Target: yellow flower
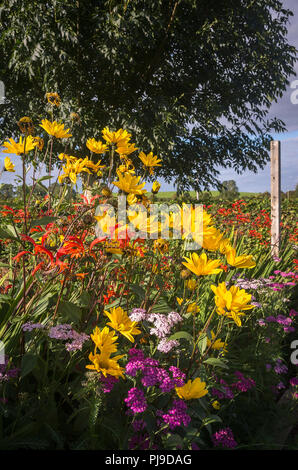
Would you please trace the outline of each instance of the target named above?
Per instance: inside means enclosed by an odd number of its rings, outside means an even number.
[[[5,153],[12,153],[18,155],[22,155],[34,149],[34,148],[37,144],[33,139],[31,135],[30,135],[23,139],[20,136],[19,142],[15,142],[11,137],[8,142],[4,142],[3,146],[7,149],[2,152]]]
[[[49,120],[45,119],[43,121],[42,119],[42,124],[40,125],[48,134],[53,136],[57,138],[68,138],[72,136],[73,135],[69,133],[69,129],[64,129],[64,124],[59,124],[59,123],[55,121],[51,122]]]
[[[131,195],[130,193],[127,197],[127,201],[129,205],[133,205],[137,203],[138,199],[136,195],[131,193]]]
[[[20,129],[21,132],[26,135],[32,135],[34,132],[34,126],[32,121],[30,117],[24,116],[26,117],[23,117],[19,120],[18,125]]]
[[[153,168],[158,166],[162,166],[159,162],[163,161],[156,156],[153,156],[153,152],[151,152],[148,154],[147,155],[143,152],[142,151],[139,155],[140,160],[143,162],[144,166],[148,168],[150,172],[151,176],[153,173]]]
[[[198,305],[194,302],[190,304],[189,304],[187,308],[187,313],[192,313],[194,315],[197,313],[199,313],[200,309]]]
[[[227,263],[231,266],[238,268],[252,268],[256,266],[256,262],[252,259],[252,255],[246,255],[236,256],[236,252],[235,248],[231,248],[231,249],[227,251],[226,255]]]
[[[116,151],[120,156],[121,157],[129,155],[135,151],[139,149],[137,148],[136,148],[134,143],[122,142],[121,141],[121,145],[118,144]]]
[[[182,302],[183,304],[184,299],[182,298],[176,297],[177,304],[178,303],[181,307]]]
[[[119,188],[121,190],[128,194],[132,193],[135,194],[140,194],[140,195],[146,192],[146,190],[142,189],[145,185],[145,181],[144,183],[139,183],[141,177],[139,175],[138,177],[133,175],[129,173],[124,173],[123,175],[119,175],[119,181],[117,182],[113,182],[113,184]]]
[[[237,326],[241,326],[241,321],[239,317],[245,315],[242,311],[248,310],[254,308],[254,306],[249,304],[251,300],[251,294],[247,294],[244,289],[240,289],[239,287],[235,286],[231,286],[230,290],[227,290],[225,282],[221,282],[218,286],[212,285],[211,288],[215,295],[215,302],[217,309],[217,314],[225,316],[234,320]]]
[[[57,106],[57,107],[60,106],[61,102],[60,96],[59,96],[57,92],[53,92],[51,93],[46,93],[46,97],[49,104]]]
[[[87,148],[92,152],[96,154],[102,154],[106,152],[108,147],[107,145],[102,143],[101,141],[97,141],[93,138],[89,138],[86,143]]]
[[[212,407],[217,410],[219,410],[221,407],[220,403],[217,401],[213,401],[212,403]]]
[[[223,270],[218,268],[222,261],[218,260],[207,260],[207,255],[203,252],[199,258],[198,253],[192,253],[190,257],[191,258],[183,257],[187,261],[182,263],[183,265],[198,276],[202,275],[206,275],[217,274]]]
[[[113,309],[109,312],[104,310],[105,315],[111,320],[107,324],[126,337],[129,341],[134,342],[134,335],[140,334],[141,332],[137,327],[137,322],[131,321],[126,312],[120,307],[115,308],[111,308]]]
[[[95,327],[95,328],[92,335],[91,333],[91,338],[95,345],[101,352],[101,353],[105,352],[110,354],[117,351],[117,345],[116,341],[118,338],[118,336],[116,336],[114,331],[110,331],[108,327],[104,327],[101,331],[98,327]]]
[[[102,132],[103,137],[105,141],[109,144],[116,144],[119,146],[117,147],[122,146],[127,144],[130,139],[131,135],[127,131],[122,129],[122,128],[115,132],[110,131],[108,127],[105,127]]]
[[[117,169],[116,171],[118,176],[122,176],[123,173],[128,173],[135,174],[135,168],[131,160],[127,158],[125,159],[125,163],[120,165]]]
[[[211,347],[211,349],[218,350],[222,349],[222,350],[226,352],[227,351],[225,347],[226,345],[226,343],[221,341],[221,339],[219,338],[214,341],[216,335],[215,335],[214,331],[211,331],[211,340],[207,335],[207,346],[208,348]]]
[[[200,209],[200,208],[183,204],[182,207],[182,239],[191,238],[198,243],[203,245],[203,241],[208,237],[212,237],[218,236],[218,231],[214,226],[210,225],[212,222],[212,216],[205,211]],[[175,228],[179,228],[180,218],[179,214],[174,216],[175,222]]]
[[[36,147],[37,147],[39,151],[42,151],[44,146],[44,139],[42,139],[42,138],[38,136],[34,136],[33,139],[33,143],[36,143]]]
[[[104,246],[105,250],[107,253],[116,254],[123,254],[123,251],[118,240],[111,240],[106,242],[105,241]]]
[[[186,281],[185,280],[185,285],[189,290],[193,291],[197,286],[197,281],[194,279],[190,279]]]
[[[155,181],[152,186],[152,190],[150,191],[154,194],[157,194],[159,191],[161,186],[159,182],[157,181]]]
[[[64,174],[60,175],[58,178],[59,183],[62,184],[63,180],[66,178],[68,178],[75,184],[77,180],[77,175],[82,172],[86,172],[90,174],[92,173],[89,170],[86,166],[87,160],[89,159],[85,158],[87,159],[76,159],[76,161],[72,161],[68,160],[66,166],[63,166]]]
[[[210,226],[209,231],[209,235],[207,232],[206,236],[203,232],[203,240],[202,247],[207,250],[210,251],[215,251],[219,250],[221,241],[223,236],[220,231],[215,228],[212,227],[212,231]],[[211,229],[211,234],[210,232]]]
[[[159,253],[164,254],[168,252],[169,246],[168,242],[166,240],[162,239],[158,239],[154,241],[154,249],[155,253],[157,250]]]
[[[232,249],[232,246],[230,240],[226,238],[224,238],[220,240],[219,249],[220,253],[225,254]]]
[[[102,188],[101,193],[103,196],[107,197],[111,197],[112,195],[112,191],[106,186]]]
[[[192,381],[190,380],[182,387],[176,387],[176,392],[179,397],[180,398],[186,400],[194,399],[198,399],[204,396],[209,392],[205,389],[206,383],[201,381],[199,377]]]
[[[87,159],[89,158],[87,156],[86,159],[84,161],[84,166],[87,168],[89,168],[95,173],[99,176],[101,176],[102,173],[101,173],[100,169],[105,167],[105,165],[101,165],[101,160],[100,160],[96,163],[95,163],[91,160]]]
[[[111,375],[115,377],[120,377],[124,378],[123,373],[124,369],[118,363],[119,359],[120,359],[125,355],[118,355],[111,358],[109,354],[105,352],[100,354],[96,354],[90,353],[89,355],[89,359],[93,364],[85,367],[92,370],[95,370],[100,373],[107,377],[107,375]]]
[[[5,171],[14,172],[15,172],[14,168],[15,166],[12,162],[9,157],[5,157],[4,162],[4,167]]]

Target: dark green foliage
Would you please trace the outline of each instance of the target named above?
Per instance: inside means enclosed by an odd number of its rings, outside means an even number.
[[[164,159],[161,174],[168,180],[175,178],[182,188],[206,189],[218,181],[216,168],[220,165],[233,168],[238,172],[247,169],[254,171],[265,165],[268,160],[270,133],[284,130],[284,124],[278,119],[266,120],[266,113],[272,102],[282,96],[293,70],[297,50],[287,43],[287,26],[291,11],[283,9],[281,0],[216,0],[153,1],[101,0],[40,2],[36,0],[6,0],[0,2],[0,77],[6,88],[6,103],[0,107],[2,120],[0,139],[11,137],[17,130],[16,122],[22,115],[30,115],[37,125],[41,117],[51,117],[45,113],[45,92],[59,91],[62,98],[62,119],[71,127],[70,112],[79,112],[81,122],[76,124],[73,130],[82,147],[75,149],[77,156],[85,156],[85,142],[88,137],[100,138],[100,130],[107,125],[114,129],[121,127],[128,128],[140,148],[146,152],[153,151]]]

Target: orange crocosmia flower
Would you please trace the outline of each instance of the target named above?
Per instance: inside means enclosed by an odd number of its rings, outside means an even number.
[[[35,244],[35,254],[38,255],[36,254],[42,255],[46,255],[50,260],[51,264],[53,264],[54,260],[53,255],[50,251],[42,246]]]
[[[228,266],[223,264],[221,264],[220,267],[220,269],[223,269],[226,273],[228,269]]]
[[[75,276],[83,280],[89,273],[76,273]]]
[[[42,268],[44,264],[43,260],[42,262],[39,263],[34,269],[31,274],[33,276],[34,276],[36,272]]]
[[[56,260],[56,266],[60,267],[59,268],[59,272],[58,274],[62,273],[63,272],[67,269],[68,269],[69,265],[67,262],[60,261],[60,260],[58,257]]]
[[[70,255],[72,259],[73,257],[78,258],[84,255],[85,251],[84,246],[82,242],[79,238],[71,236],[71,237],[64,241],[63,247],[59,249],[59,257],[62,255]]]
[[[14,261],[19,262],[20,258],[24,256],[27,253],[33,255],[33,253],[29,251],[24,250],[20,252],[14,257],[13,258]]]

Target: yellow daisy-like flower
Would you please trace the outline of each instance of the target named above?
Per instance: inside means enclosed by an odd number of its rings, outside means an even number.
[[[131,193],[131,195],[130,193],[127,197],[127,201],[129,205],[133,205],[137,203],[138,201],[138,199],[136,195]]]
[[[142,161],[145,167],[149,169],[150,174],[153,175],[154,171],[153,168],[162,166],[159,162],[163,161],[156,156],[153,156],[153,152],[151,152],[148,154],[147,155],[143,152],[142,151],[139,155],[140,160]]]
[[[199,257],[197,253],[192,253],[190,257],[191,258],[183,257],[187,261],[182,263],[184,266],[198,276],[216,274],[223,270],[219,268],[221,261],[217,259],[215,260],[207,260],[207,256],[204,252]]]
[[[162,254],[164,254],[168,252],[169,246],[168,242],[165,240],[160,238],[154,241],[154,249],[155,253],[157,251]]]
[[[132,193],[133,194],[137,194],[141,195],[146,192],[146,190],[142,188],[145,186],[145,182],[141,183],[139,183],[141,177],[139,176],[135,176],[131,174],[126,172],[126,173],[119,175],[119,181],[117,182],[113,182],[113,184],[119,188],[121,190],[128,194]]]
[[[122,176],[125,173],[129,173],[133,175],[135,174],[135,168],[131,160],[127,158],[126,158],[124,163],[120,165],[119,166],[116,171],[118,176]]]
[[[38,136],[34,136],[33,139],[33,143],[36,143],[36,147],[37,147],[39,151],[42,151],[44,146],[44,139],[42,139],[42,138]]]
[[[185,285],[189,290],[193,291],[197,286],[197,281],[194,279],[190,279],[185,281]]]
[[[212,402],[212,407],[217,410],[218,410],[222,407],[221,406],[219,402],[215,400],[215,401]]]
[[[95,163],[87,158],[86,156],[86,159],[83,161],[85,162],[84,164],[86,168],[90,168],[92,171],[98,175],[102,175],[101,174],[100,168],[101,169],[105,167],[105,165],[101,165],[101,160],[100,160],[96,163]]]
[[[64,124],[60,124],[56,121],[50,122],[49,120],[45,119],[43,121],[42,119],[42,124],[40,125],[48,134],[53,136],[59,139],[60,138],[68,138],[72,136],[73,135],[69,133],[69,129],[64,129]]]
[[[4,162],[4,167],[5,171],[14,172],[15,172],[14,168],[15,166],[12,162],[10,158],[9,157],[5,157]]]
[[[7,149],[2,152],[5,153],[10,153],[15,154],[20,156],[26,154],[30,151],[34,149],[37,144],[33,139],[34,138],[30,135],[29,135],[23,139],[20,136],[19,142],[15,142],[11,137],[8,142],[4,142],[3,146]]]
[[[205,239],[206,244],[206,237],[214,237],[218,236],[218,231],[215,227],[211,225],[212,221],[212,217],[205,210],[201,210],[200,207],[196,207],[183,204],[182,207],[182,239],[191,238],[196,242],[203,245]],[[180,222],[180,213],[174,215],[174,228],[178,228],[180,230],[179,226]]]
[[[127,156],[134,152],[135,151],[139,149],[137,148],[136,148],[134,143],[123,143],[123,141],[121,145],[118,144],[116,151],[120,156],[121,157]]]
[[[230,266],[238,268],[252,268],[256,266],[256,264],[252,257],[252,255],[246,255],[236,256],[236,252],[235,248],[231,248],[231,249],[227,251],[226,256],[227,262]]]
[[[176,299],[177,303],[181,306],[184,300],[183,298],[176,297]]]
[[[194,316],[195,314],[200,312],[200,307],[194,302],[190,304],[189,304],[187,308],[187,313],[192,313]]]
[[[246,315],[242,311],[250,310],[255,306],[248,304],[251,300],[251,294],[247,294],[245,290],[240,288],[236,286],[233,286],[228,290],[224,281],[217,286],[213,285],[212,284],[211,289],[215,295],[215,302],[217,309],[217,314],[225,316],[234,320],[237,326],[241,326],[241,321],[240,316]]]
[[[155,181],[152,186],[151,192],[154,194],[157,194],[159,191],[161,186],[159,182],[157,181]]]
[[[62,153],[61,152],[58,156],[59,159],[62,160],[66,160],[66,161],[71,163],[75,163],[78,159],[77,157]]]
[[[130,140],[131,136],[127,131],[122,129],[122,128],[115,132],[111,131],[110,131],[108,127],[105,127],[102,132],[102,135],[107,144],[117,144],[118,147],[125,146],[128,142]]]
[[[211,349],[218,350],[222,349],[223,351],[227,352],[226,347],[226,343],[224,342],[219,338],[215,340],[215,335],[214,331],[211,331],[211,340],[207,335],[207,346],[208,348],[211,347]]]
[[[57,92],[54,92],[50,93],[46,93],[47,102],[53,106],[55,105],[55,106],[59,107],[61,103],[61,99]]]
[[[225,238],[224,238],[220,240],[219,249],[220,253],[221,253],[225,255],[226,254],[233,248],[229,239]]]
[[[96,348],[98,348],[101,352],[102,353],[108,353],[110,354],[117,351],[117,344],[116,342],[118,338],[115,333],[114,331],[109,330],[109,328],[105,327],[101,330],[97,327],[95,327],[95,328],[92,335],[91,333],[91,338],[94,343]]]
[[[85,159],[78,159],[77,158],[75,162],[68,161],[66,166],[63,166],[64,174],[60,175],[58,178],[58,180],[61,185],[65,178],[68,178],[75,184],[77,180],[77,175],[81,173],[82,172],[86,172],[90,174],[91,174],[90,170],[86,167],[86,164],[88,159],[87,158]]]
[[[215,251],[219,250],[221,241],[223,237],[223,235],[220,231],[215,228],[214,229],[210,235],[210,233],[205,235],[203,232],[203,240],[202,247],[207,250],[210,251]]]
[[[95,370],[100,373],[107,377],[107,375],[111,375],[115,377],[120,377],[124,378],[123,372],[124,368],[119,365],[118,362],[124,355],[118,355],[111,358],[109,353],[104,352],[100,354],[96,354],[90,353],[89,355],[89,359],[92,363],[91,365],[87,365],[86,368],[93,370]]]
[[[198,399],[206,395],[209,391],[205,389],[206,383],[201,381],[202,380],[198,377],[192,381],[190,380],[182,387],[177,387],[175,388],[176,392],[179,397],[180,398],[186,400],[194,399]]]
[[[25,135],[32,135],[34,132],[34,126],[32,121],[30,117],[24,116],[26,117],[22,117],[18,122],[18,125],[20,129],[21,132]]]
[[[106,152],[108,148],[108,146],[100,141],[97,141],[93,138],[89,138],[86,143],[87,148],[92,152],[96,154],[102,154]]]
[[[110,311],[104,311],[104,313],[111,321],[106,323],[117,331],[118,331],[128,339],[129,341],[134,342],[134,335],[140,334],[141,332],[137,327],[137,322],[131,321],[126,312],[120,307],[115,308]]]

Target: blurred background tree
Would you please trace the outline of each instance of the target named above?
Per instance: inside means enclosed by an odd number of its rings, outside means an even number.
[[[222,181],[222,186],[220,192],[221,197],[225,199],[232,200],[237,199],[239,196],[239,191],[236,182],[233,180]]]

